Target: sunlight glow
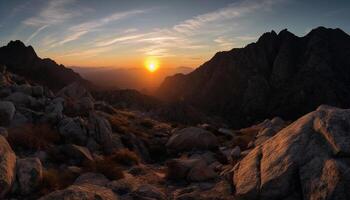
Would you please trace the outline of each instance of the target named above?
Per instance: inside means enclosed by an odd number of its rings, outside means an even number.
[[[153,73],[154,72],[159,68],[159,63],[157,59],[153,58],[147,58],[145,62],[145,67],[148,71]]]

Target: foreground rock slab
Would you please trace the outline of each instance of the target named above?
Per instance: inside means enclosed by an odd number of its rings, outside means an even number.
[[[16,156],[7,141],[4,137],[0,135],[0,199],[9,191],[15,179],[16,165]]]
[[[319,199],[317,200],[330,199],[344,200],[350,198],[350,171],[349,159],[350,151],[350,109],[341,109],[325,106],[320,106],[317,110],[304,116],[282,130],[273,137],[253,150],[240,162],[234,168],[233,182],[236,192],[236,196],[240,199],[260,199],[264,200],[273,199],[301,199],[308,200]]]

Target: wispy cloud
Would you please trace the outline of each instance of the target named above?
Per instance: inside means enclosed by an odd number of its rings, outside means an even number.
[[[140,38],[141,38],[146,35],[144,34],[137,34],[139,35],[134,35],[118,37],[107,41],[103,41],[96,43],[96,46],[99,47],[103,46],[107,46],[117,43],[133,40]]]
[[[94,20],[76,25],[69,28],[68,30],[68,34],[59,42],[52,45],[52,47],[53,47],[67,43],[78,39],[90,32],[96,31],[97,29],[102,27],[110,23],[140,14],[147,12],[147,10],[129,10],[131,11],[120,12],[114,13],[106,17],[96,20]]]
[[[205,14],[199,15],[191,19],[186,20],[181,23],[174,26],[173,29],[180,33],[189,34],[193,34],[193,32],[210,23],[220,21],[242,17],[244,15],[255,11],[261,9],[269,9],[272,5],[281,0],[246,0],[241,2],[232,4],[227,7],[211,12]]]
[[[33,33],[27,38],[26,43],[29,43],[33,38],[37,36],[40,32],[48,27],[48,25],[42,25],[44,26],[40,27]]]
[[[24,24],[30,26],[41,27],[47,25],[52,25],[63,22],[66,20],[78,15],[80,15],[80,12],[69,10],[65,7],[70,4],[74,3],[74,0],[52,0],[48,2],[46,6],[42,8],[38,15],[27,19],[23,21]]]

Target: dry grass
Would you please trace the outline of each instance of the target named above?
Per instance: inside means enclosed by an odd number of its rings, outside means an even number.
[[[139,124],[144,127],[148,129],[152,129],[155,125],[153,121],[149,119],[144,119],[140,121]]]
[[[108,120],[111,125],[113,131],[123,134],[127,132],[128,132],[128,127],[130,126],[128,118],[125,117],[120,115],[113,115],[107,118]]]
[[[100,173],[107,177],[108,179],[113,180],[117,180],[123,178],[124,176],[122,168],[110,159],[102,159],[104,160],[100,160],[89,162],[84,163],[84,170],[85,172],[89,172]]]
[[[16,148],[21,147],[26,149],[37,150],[44,150],[51,146],[51,145],[59,142],[60,140],[60,136],[58,132],[54,130],[47,124],[39,124],[35,125],[31,124],[28,124],[17,127],[8,129],[9,135],[8,140],[11,146],[16,149]]]
[[[69,171],[65,170],[61,170],[53,168],[49,168],[51,169],[44,170],[43,173],[43,179],[41,187],[41,191],[39,193],[43,195],[55,190],[59,190],[67,187],[72,184],[79,175]]]
[[[242,149],[246,149],[249,143],[254,140],[256,136],[260,129],[261,128],[253,127],[249,127],[251,128],[247,128],[239,130],[239,135],[235,137],[234,138],[232,145],[234,148],[234,146],[238,146]]]
[[[128,149],[124,148],[124,149],[119,150],[112,154],[112,155],[108,158],[115,162],[119,164],[127,166],[131,166],[139,163],[139,159],[137,155],[132,151],[131,151]]]

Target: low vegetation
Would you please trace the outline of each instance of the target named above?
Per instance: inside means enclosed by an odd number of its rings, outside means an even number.
[[[131,166],[139,163],[139,159],[137,155],[132,151],[131,151],[128,149],[124,148],[124,149],[119,150],[112,154],[112,155],[108,158],[115,162],[119,164],[127,166]]]
[[[44,150],[51,146],[51,145],[59,142],[60,141],[60,137],[59,133],[51,128],[50,125],[46,124],[27,124],[13,128],[9,128],[8,130],[9,134],[8,140],[10,144],[14,149],[19,148],[21,148],[33,150]]]

